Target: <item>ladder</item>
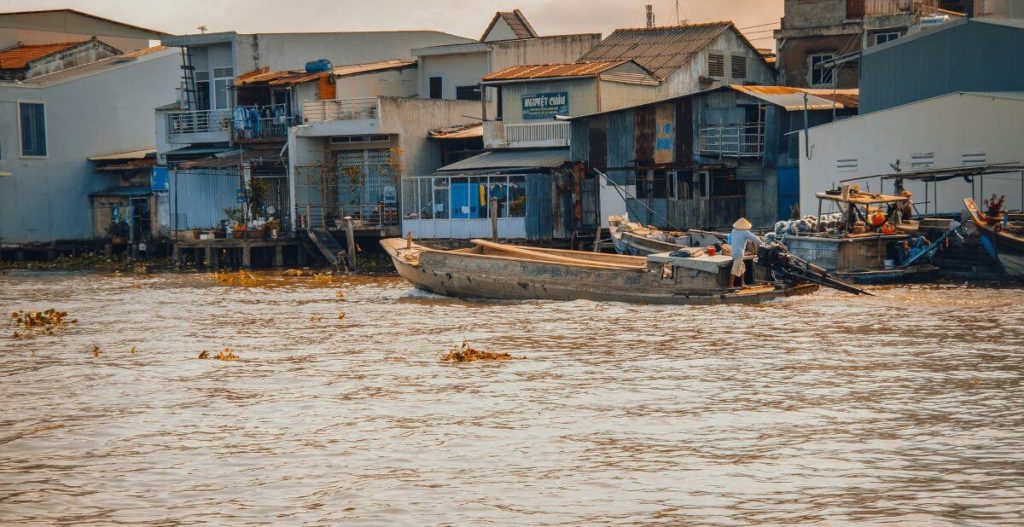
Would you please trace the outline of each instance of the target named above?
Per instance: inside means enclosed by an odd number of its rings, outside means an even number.
[[[198,110],[198,99],[194,73],[195,69],[191,60],[191,49],[184,45],[181,49],[182,63],[181,68],[183,72],[183,89],[184,101],[187,107],[186,109],[191,111]]]

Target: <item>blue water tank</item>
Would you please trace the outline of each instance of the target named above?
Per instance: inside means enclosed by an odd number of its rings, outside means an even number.
[[[305,65],[305,71],[308,73],[314,73],[330,71],[333,69],[333,64],[327,59],[324,58],[308,62]]]

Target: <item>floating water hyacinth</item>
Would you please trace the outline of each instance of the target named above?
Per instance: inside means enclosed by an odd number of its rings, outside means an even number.
[[[44,311],[16,311],[11,314],[11,322],[16,328],[12,336],[16,338],[29,338],[39,335],[53,335],[64,330],[70,325],[77,324],[78,319],[67,320],[68,312],[58,311],[54,309],[48,309]]]
[[[524,359],[527,357],[514,357],[508,353],[500,352],[490,352],[473,349],[465,338],[461,346],[439,356],[440,360],[446,362],[451,362],[462,363],[480,361],[502,361],[520,359]]]

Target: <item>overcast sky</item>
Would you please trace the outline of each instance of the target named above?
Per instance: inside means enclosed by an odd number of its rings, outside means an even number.
[[[653,3],[658,25],[675,24],[675,0],[153,0],[0,0],[0,11],[72,8],[120,21],[170,33],[195,33],[198,26],[205,25],[210,31],[281,32],[430,29],[478,39],[495,11],[520,8],[541,35],[589,32],[599,32],[606,36],[616,27],[639,27],[644,25],[644,4]],[[731,19],[741,28],[771,24],[777,26],[782,13],[783,0],[679,0],[681,18],[696,22]],[[773,47],[769,25],[744,30],[758,47]]]

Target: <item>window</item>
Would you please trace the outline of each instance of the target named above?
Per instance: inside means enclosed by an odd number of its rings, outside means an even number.
[[[468,86],[460,86],[456,87],[456,100],[473,100],[477,101],[481,100],[481,88],[476,85],[472,85]]]
[[[711,77],[725,77],[725,63],[723,54],[715,53],[710,53],[708,56],[708,75]]]
[[[195,75],[196,102],[198,110],[209,110],[211,98],[210,89],[210,73],[206,71],[197,71]]]
[[[45,125],[45,111],[43,103],[19,103],[19,111],[21,142],[21,155],[27,157],[45,157],[47,153]]]
[[[901,36],[899,32],[887,32],[883,33],[878,33],[874,35],[874,44],[877,45],[884,44],[884,43],[898,39]]]
[[[734,79],[746,79],[747,75],[747,57],[744,55],[733,55],[731,58],[731,77]]]
[[[835,74],[834,65],[822,66],[822,65],[835,59],[834,53],[821,53],[809,55],[809,79],[811,86],[820,87],[832,86],[835,79],[834,72]]]
[[[228,109],[231,105],[228,90],[233,84],[233,68],[228,67],[226,68],[216,68],[213,70],[214,84],[214,101],[217,109]]]
[[[442,81],[442,77],[429,77],[429,98],[434,99],[442,99],[442,89],[443,85]]]

